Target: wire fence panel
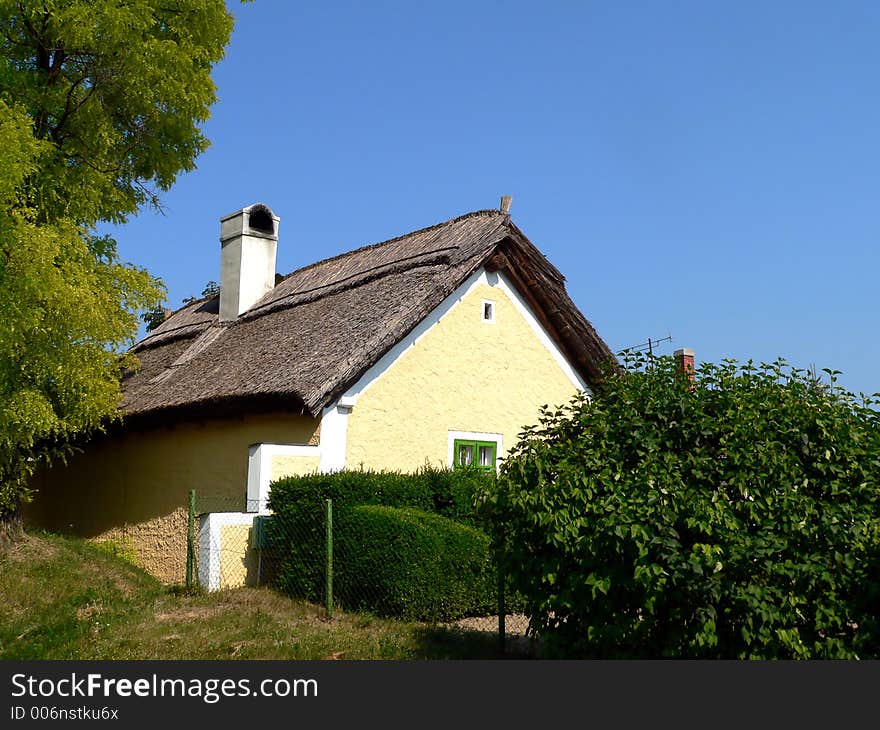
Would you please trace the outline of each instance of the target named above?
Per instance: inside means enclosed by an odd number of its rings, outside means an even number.
[[[498,634],[500,639],[524,641],[528,625],[521,601],[503,586],[486,534],[476,528],[419,510],[368,505],[334,505],[328,500],[291,506],[276,514],[248,512],[245,499],[212,495],[193,495],[193,516],[187,532],[197,538],[188,540],[189,559],[194,561],[192,576],[208,590],[266,585],[281,593],[324,606],[329,617],[335,609]]]
[[[246,511],[247,501],[242,497],[226,495],[207,495],[195,493],[191,496],[191,524],[188,528],[188,536],[195,533],[195,544],[188,547],[187,577],[198,576],[188,586],[200,584],[209,590],[214,590],[260,584],[259,571],[259,554],[255,549],[255,523],[258,513]],[[189,564],[190,554],[194,563],[194,569],[190,569]]]

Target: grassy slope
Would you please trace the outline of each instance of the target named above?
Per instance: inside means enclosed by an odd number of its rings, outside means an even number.
[[[82,540],[32,533],[11,551],[0,555],[0,659],[384,659],[495,658],[497,642],[494,634],[446,629],[339,612],[332,621],[325,620],[319,607],[280,596],[267,589],[244,589],[192,596],[167,588],[140,569]]]

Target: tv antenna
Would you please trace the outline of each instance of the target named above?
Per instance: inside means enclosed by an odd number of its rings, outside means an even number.
[[[656,339],[648,338],[646,342],[628,348],[624,348],[623,352],[642,352],[647,351],[650,357],[652,358],[654,353],[654,347],[660,343],[667,342],[672,342],[671,334],[663,338]]]

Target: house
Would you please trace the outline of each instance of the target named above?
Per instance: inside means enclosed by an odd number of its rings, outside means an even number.
[[[41,472],[35,485],[39,491],[27,514],[30,522],[56,531],[133,541],[142,564],[164,580],[180,581],[184,574],[188,490],[241,504],[236,512],[203,517],[202,534],[220,541],[224,529],[248,528],[264,508],[271,481],[287,475],[352,468],[413,470],[426,465],[477,464],[494,469],[524,426],[536,422],[541,405],[566,403],[577,390],[587,390],[614,355],[565,292],[564,278],[516,226],[506,210],[483,210],[313,264],[281,278],[274,272],[280,220],[266,205],[256,204],[221,219],[221,293],[183,306],[133,347],[141,367],[123,377],[122,425],[95,439],[67,463]]]

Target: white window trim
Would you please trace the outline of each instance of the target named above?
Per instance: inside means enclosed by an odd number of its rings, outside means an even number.
[[[496,443],[496,471],[500,468],[503,443],[503,435],[500,433],[476,432],[454,431],[450,430],[448,433],[448,465],[451,469],[454,465],[455,452],[454,454],[454,442],[457,440],[462,440],[492,442]]]

